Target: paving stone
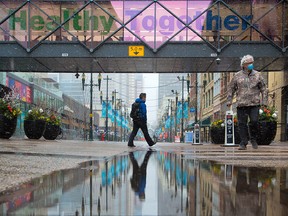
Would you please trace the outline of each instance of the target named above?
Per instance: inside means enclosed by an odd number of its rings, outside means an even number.
[[[4,140],[0,140],[0,191],[2,191],[28,181],[34,178],[46,175],[57,170],[73,168],[79,165],[79,163],[86,161],[107,158],[130,151],[145,151],[149,149],[148,145],[144,142],[134,142],[138,146],[132,149],[127,147],[127,143],[88,141],[69,141],[23,140],[16,139]],[[158,143],[153,149],[156,151],[163,151],[172,152],[178,154],[182,154],[184,159],[194,158],[201,160],[211,160],[219,163],[232,164],[240,166],[278,167],[288,167],[288,142],[274,143],[269,146],[259,146],[259,149],[253,150],[250,145],[247,151],[238,151],[237,148],[225,148],[218,145],[209,144],[199,145],[193,145],[186,143]]]

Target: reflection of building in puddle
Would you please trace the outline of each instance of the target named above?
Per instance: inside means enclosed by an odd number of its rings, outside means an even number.
[[[200,183],[199,181],[200,187],[200,192],[199,196],[201,211],[200,209],[200,214],[203,215],[207,215],[211,214],[212,210],[212,193],[213,185],[212,187],[213,181],[212,176],[210,171],[210,167],[208,163],[200,163],[199,173],[199,177]]]
[[[36,179],[29,183],[20,186],[18,190],[7,196],[3,196],[3,198],[0,198],[0,210],[4,209],[7,214],[20,215],[47,215],[50,208],[60,201],[59,198],[70,191],[75,189],[75,187],[83,182],[83,177],[84,171],[80,169],[72,169],[70,170],[65,170],[53,173],[47,176]]]
[[[159,185],[158,194],[159,200],[166,200],[166,203],[159,202],[159,212],[167,210],[176,214],[184,213],[188,215],[282,215],[286,215],[288,209],[287,200],[288,195],[287,190],[288,174],[287,170],[258,168],[246,168],[236,167],[232,165],[222,165],[213,163],[206,161],[201,161],[188,159],[184,159],[184,162],[181,166],[181,157],[176,155],[162,152],[157,154],[158,163],[160,167],[158,174],[159,178]],[[183,193],[181,195],[181,183],[177,184],[177,166],[182,167],[186,175],[183,180],[187,179],[187,187],[182,180],[182,184]],[[172,203],[167,203],[169,199]]]
[[[22,185],[13,192],[5,192],[0,195],[0,215],[75,215],[77,211],[79,215],[119,215],[140,215],[147,211],[156,215],[221,215],[287,215],[288,209],[288,169],[273,169],[236,167],[232,165],[217,164],[213,162],[196,160],[185,155],[163,152],[152,153],[157,157],[154,157],[145,151],[130,153],[130,157],[126,154],[99,161],[83,164],[80,168],[56,172]],[[139,189],[143,175],[144,171],[146,185]],[[140,194],[143,188],[145,192],[145,200]],[[140,167],[144,164],[143,171]],[[133,164],[137,161],[137,165]]]
[[[286,187],[280,190],[280,181],[281,177],[280,173],[282,173],[282,181],[288,181],[286,174],[287,170],[280,171],[280,169],[251,168],[237,167],[230,166],[227,170],[227,165],[219,165],[212,165],[212,170],[211,174],[213,175],[213,185],[212,192],[213,208],[212,215],[214,215],[216,203],[218,202],[218,213],[221,215],[282,215],[287,213],[287,203],[283,202],[280,197],[281,190],[286,190]],[[227,176],[230,176],[229,181],[227,181]],[[214,193],[217,189],[219,193]],[[219,197],[216,199],[215,195]]]
[[[111,215],[115,214],[118,215],[131,215],[131,212],[133,212],[133,206],[128,202],[131,198],[131,192],[129,180],[128,175],[129,170],[131,166],[128,155],[120,155],[114,157],[110,160],[106,160],[100,163],[99,169],[100,171],[93,184],[93,194],[94,198],[92,198],[93,202],[93,215],[97,213],[102,214]],[[97,205],[97,212],[94,206],[95,202]],[[91,212],[88,208],[86,212]]]
[[[158,215],[167,215],[167,211],[171,215],[187,215],[187,202],[186,204],[187,196],[187,191],[188,185],[187,185],[189,177],[187,170],[187,165],[184,161],[179,155],[171,153],[162,152],[157,153],[158,167]]]
[[[8,195],[0,196],[0,215],[5,215],[9,214],[18,215],[75,215],[76,212],[83,212],[89,215],[90,211],[94,215],[103,212],[107,213],[108,215],[113,214],[116,210],[122,211],[124,215],[128,215],[131,208],[128,201],[122,202],[129,198],[126,193],[130,188],[130,184],[126,184],[127,180],[127,174],[129,166],[128,160],[128,156],[114,157],[108,161],[95,162],[82,164],[80,168],[55,172],[47,176],[42,177],[20,187],[21,189]],[[117,208],[118,204],[121,199],[122,210]]]

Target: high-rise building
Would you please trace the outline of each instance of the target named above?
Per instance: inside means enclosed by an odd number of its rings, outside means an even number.
[[[108,82],[108,97],[110,101],[112,97],[112,93],[115,89],[117,91],[116,98],[123,100],[125,104],[132,104],[137,96],[142,92],[143,86],[143,81],[142,74],[124,74],[116,73],[112,74],[106,73],[108,74],[102,74],[101,87],[100,91],[102,91],[103,96],[103,100],[105,100],[107,91],[107,75],[109,79]],[[60,88],[64,93],[81,102],[89,105],[89,97],[90,87],[86,86],[83,93],[81,73],[80,76],[77,80],[75,74],[69,73],[60,73],[62,74],[54,73],[50,73],[49,77],[60,83]],[[93,99],[96,109],[101,109],[100,98],[100,93],[97,87],[93,87]],[[98,74],[94,72],[93,77],[93,83],[98,85]],[[85,76],[86,77],[85,84],[90,84],[90,73],[86,73]]]
[[[81,73],[80,76],[78,79],[76,78],[74,73],[49,73],[49,77],[59,83],[59,87],[61,91],[70,97],[83,104],[85,104],[89,103],[87,96],[85,94],[82,89],[82,86]]]
[[[143,86],[143,74],[135,74],[135,82],[136,88],[134,98],[138,97],[140,94],[141,93],[144,91]]]
[[[118,93],[117,92],[117,97],[118,99],[122,99],[124,102],[124,104],[131,105],[134,101],[137,96],[142,92],[143,86],[143,81],[142,74],[133,74],[129,73],[121,74],[117,73],[119,74],[109,74],[109,75],[112,79],[110,82],[114,89],[111,89],[112,92],[115,89]]]
[[[117,99],[121,99],[125,105],[129,107],[133,103],[139,92],[140,91],[142,91],[143,82],[142,73],[141,75],[137,74],[127,73],[123,74],[117,73],[109,74],[110,73],[105,74],[102,74],[102,80],[101,89],[103,96],[103,100],[107,99],[106,98],[107,86],[107,75],[109,79],[108,82],[108,97],[110,101],[112,97],[112,92],[116,90],[116,97]],[[100,105],[100,99],[96,97],[96,103]]]
[[[159,99],[158,104],[159,108],[161,106],[162,100],[165,96],[171,96],[172,94],[171,90],[178,91],[176,92],[181,93],[182,89],[182,85],[181,81],[179,81],[177,77],[178,75],[181,79],[183,75],[185,79],[186,78],[186,74],[176,73],[161,73],[163,74],[159,74],[159,86],[158,95]],[[184,96],[186,99],[187,95],[185,92],[187,92],[186,82],[185,81],[184,92]],[[179,94],[179,102],[181,98],[181,94]]]
[[[135,99],[143,89],[143,79],[142,74],[137,74],[127,73],[123,74],[117,73],[102,73],[101,85],[100,92],[98,86],[93,86],[93,110],[101,116],[102,106],[100,101],[100,97],[101,91],[103,96],[103,100],[106,100],[107,92],[107,82],[108,84],[108,100],[111,101],[112,99],[112,92],[116,90],[116,99],[122,99],[123,103],[121,104],[125,107],[130,108]],[[49,77],[59,82],[59,87],[64,93],[73,98],[79,102],[84,104],[89,107],[90,103],[90,73],[85,73],[85,83],[86,85],[83,92],[82,81],[82,73],[77,80],[74,73],[50,73]],[[98,73],[93,73],[93,84],[98,84]],[[99,122],[99,126],[102,127],[105,125],[105,119],[100,117]],[[107,126],[111,125],[110,120]],[[106,81],[108,76],[108,82]]]

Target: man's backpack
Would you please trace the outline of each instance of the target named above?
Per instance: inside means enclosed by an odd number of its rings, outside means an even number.
[[[132,105],[131,111],[130,113],[130,117],[134,120],[139,119],[140,117],[140,103],[134,102]]]

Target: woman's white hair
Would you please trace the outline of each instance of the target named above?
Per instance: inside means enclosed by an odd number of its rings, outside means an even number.
[[[253,56],[250,55],[246,55],[242,57],[240,66],[242,67],[243,65],[244,64],[248,62],[254,62],[254,60]]]

